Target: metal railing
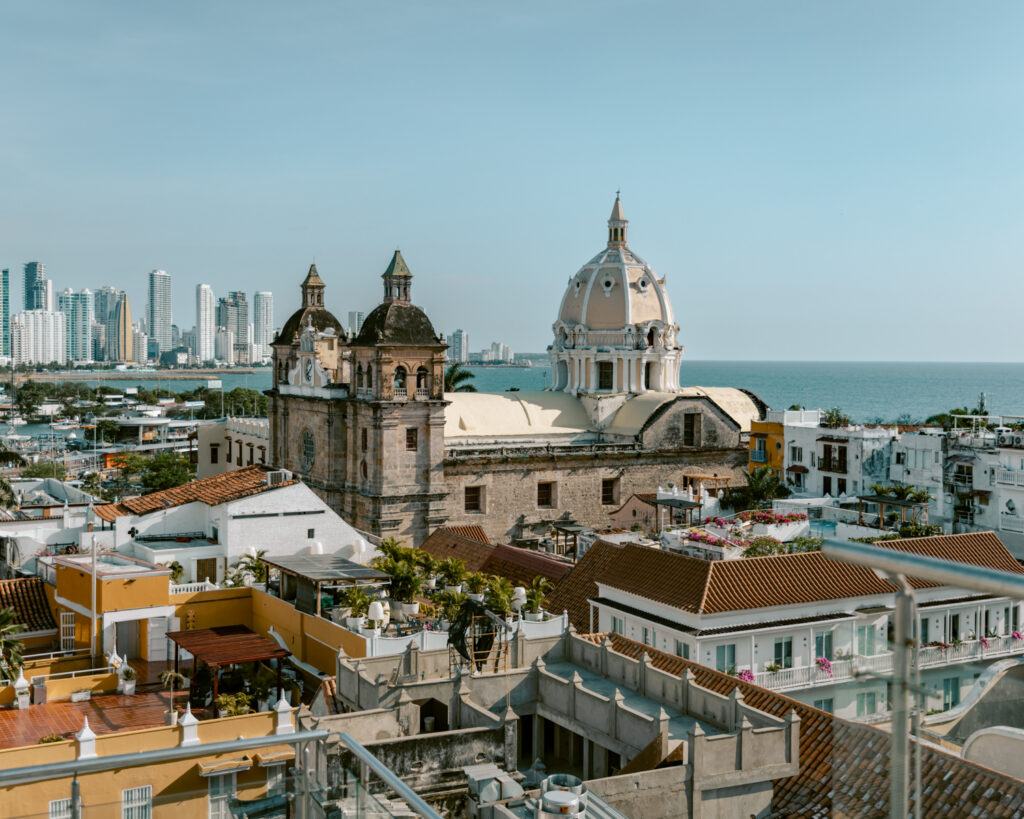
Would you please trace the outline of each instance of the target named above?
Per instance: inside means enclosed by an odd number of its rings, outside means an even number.
[[[1015,515],[1011,515],[1004,512],[1000,514],[1000,529],[1006,531],[1020,533],[1024,533],[1024,519]]]
[[[755,449],[750,451],[750,461],[756,463],[766,463],[768,460],[768,452],[765,450]]]
[[[995,480],[997,483],[1015,486],[1024,486],[1024,470],[1017,470],[999,467],[995,471]]]
[[[43,675],[34,675],[30,679],[32,685],[40,685],[50,680],[67,679],[72,679],[78,677],[106,674],[113,674],[118,672],[113,666],[109,666],[54,673]]]
[[[847,474],[847,461],[836,458],[831,458],[819,457],[817,464],[818,470],[837,474]]]

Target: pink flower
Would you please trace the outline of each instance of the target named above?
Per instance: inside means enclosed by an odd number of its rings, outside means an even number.
[[[755,678],[753,672],[749,669],[744,669],[739,672],[738,676],[741,680],[749,682],[753,682]]]
[[[1024,634],[1018,630],[1014,630],[1011,635],[1014,640],[1019,640],[1024,639]]]
[[[826,657],[818,657],[815,661],[820,671],[827,674],[829,677],[833,677],[833,671],[831,661]]]

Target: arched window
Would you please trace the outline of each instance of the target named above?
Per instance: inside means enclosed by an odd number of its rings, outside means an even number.
[[[358,389],[363,389],[364,374],[362,364],[357,365],[356,384]]]
[[[365,373],[365,385],[368,390],[373,388],[373,384],[372,365],[368,364]]]
[[[406,389],[407,376],[405,368],[399,365],[394,372],[394,387],[397,389]]]
[[[655,337],[655,331],[653,327],[649,329],[647,336],[647,347],[654,347]]]
[[[416,375],[416,385],[417,391],[427,390],[429,385],[429,374],[427,369],[422,366],[418,368]]]

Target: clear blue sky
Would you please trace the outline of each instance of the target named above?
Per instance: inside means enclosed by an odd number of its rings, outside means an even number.
[[[522,351],[544,350],[566,280],[602,246],[615,189],[622,188],[632,247],[666,277],[689,357],[707,359],[1020,360],[1024,248],[1024,4],[1014,3],[654,2],[224,2],[27,2],[0,2],[0,264],[17,273],[13,304],[20,304],[20,265],[41,259],[58,289],[113,284],[128,289],[137,315],[144,309],[146,273],[157,266],[173,273],[176,323],[193,325],[195,283],[210,282],[216,291],[272,289],[279,323],[298,305],[298,285],[313,256],[326,283],[328,306],[340,316],[380,301],[380,275],[397,245],[415,273],[413,294],[442,332],[465,327],[474,349],[499,339]]]

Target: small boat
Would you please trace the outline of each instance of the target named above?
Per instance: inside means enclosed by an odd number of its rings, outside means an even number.
[[[80,428],[80,423],[76,420],[70,419],[67,420],[56,422],[52,424],[52,430],[70,430]]]
[[[8,419],[8,426],[22,426],[27,425],[27,421],[19,416],[14,416]]]

